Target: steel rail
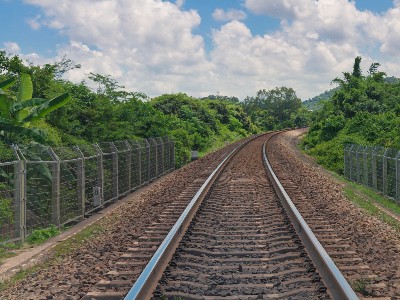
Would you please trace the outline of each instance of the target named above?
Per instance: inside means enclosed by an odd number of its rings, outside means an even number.
[[[304,244],[305,248],[328,289],[328,292],[336,299],[350,299],[354,300],[359,299],[349,284],[316,237],[297,209],[277,177],[270,164],[266,152],[267,139],[263,146],[263,154],[264,164],[267,170],[267,173],[282,203],[294,226],[297,233]]]
[[[261,135],[257,135],[248,140],[237,147],[227,155],[224,159],[211,174],[197,192],[167,235],[150,260],[124,299],[127,300],[139,299],[138,300],[150,299],[153,291],[157,284],[164,270],[175,251],[179,242],[185,233],[198,208],[211,187],[232,157],[242,148],[250,142],[259,137]]]

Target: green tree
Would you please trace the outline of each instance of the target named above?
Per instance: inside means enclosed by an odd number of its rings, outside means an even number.
[[[269,130],[273,128],[281,128],[287,126],[287,125],[292,126],[292,115],[297,113],[297,112],[301,107],[301,100],[297,96],[293,88],[281,87],[270,90],[258,90],[256,97],[248,97],[245,99],[243,104],[245,112],[250,115],[252,121],[265,130]]]
[[[313,114],[312,121],[309,132],[303,142],[303,146],[307,148],[310,154],[314,155],[320,163],[330,169],[340,173],[343,173],[343,147],[348,143],[355,143],[363,145],[378,145],[400,149],[400,105],[399,101],[400,93],[400,83],[395,80],[386,81],[384,72],[378,71],[379,63],[373,63],[369,68],[367,76],[363,76],[360,66],[361,57],[355,57],[352,73],[344,72],[342,78],[336,78],[332,81],[338,84],[338,88],[329,100],[323,102],[322,108]]]

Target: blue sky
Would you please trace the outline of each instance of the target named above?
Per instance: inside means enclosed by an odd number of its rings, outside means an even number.
[[[284,2],[279,0],[118,0],[24,0],[0,0],[0,20],[5,30],[0,31],[0,48],[38,64],[56,61],[65,55],[83,66],[80,70],[75,70],[66,75],[68,80],[77,81],[83,80],[90,71],[110,75],[130,89],[142,91],[150,96],[155,96],[163,93],[184,92],[197,97],[218,93],[242,97],[255,94],[258,89],[268,89],[283,85],[293,87],[302,99],[307,99],[330,87],[330,81],[344,71],[348,71],[356,55],[362,55],[365,70],[371,62],[379,61],[384,71],[391,75],[399,76],[400,17],[400,1],[382,0],[349,1],[345,0],[289,0]]]

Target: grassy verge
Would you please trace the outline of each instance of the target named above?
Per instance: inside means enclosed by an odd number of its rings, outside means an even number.
[[[51,257],[44,262],[38,264],[20,271],[18,272],[12,277],[0,283],[0,292],[4,291],[13,285],[31,275],[41,270],[46,268],[59,260],[64,256],[71,253],[77,249],[82,245],[89,239],[94,238],[99,236],[106,231],[100,224],[93,224],[88,227],[84,229],[70,238],[63,241],[57,244],[52,250]]]
[[[0,245],[0,263],[6,259],[15,256],[19,250],[23,250],[34,246],[42,244],[52,237],[57,235],[63,231],[67,229],[67,227],[63,227],[59,229],[56,226],[52,225],[47,228],[34,230],[27,238],[25,243],[18,242],[6,243]]]
[[[233,137],[231,137],[227,139],[221,139],[223,138],[218,139],[216,138],[212,144],[212,146],[206,150],[202,151],[199,151],[199,158],[204,156],[208,154],[209,153],[216,151],[228,145],[236,142],[244,137],[240,135],[236,135]]]
[[[376,216],[384,222],[392,227],[397,231],[400,232],[400,222],[393,217],[389,214],[384,211],[385,209],[392,214],[400,217],[400,205],[394,201],[379,194],[370,188],[365,186],[348,180],[342,176],[336,173],[329,171],[337,180],[344,184],[344,188],[343,190],[347,198],[361,208],[370,215]],[[296,146],[303,154],[310,155],[308,151],[302,147],[301,142]],[[380,209],[383,208],[384,210]]]
[[[6,259],[17,255],[16,249],[17,250],[21,249],[25,246],[23,244],[19,243],[7,243],[5,244],[1,244],[0,247],[0,263],[4,261]]]
[[[394,228],[396,231],[400,232],[400,222],[395,218],[383,210],[384,209],[392,214],[400,216],[400,206],[396,202],[381,195],[377,193],[373,190],[369,188],[354,182],[349,181],[343,177],[337,174],[332,173],[340,182],[344,184],[344,192],[347,198],[364,210],[367,214],[372,215],[377,217],[387,224]],[[379,208],[382,207],[383,209]]]

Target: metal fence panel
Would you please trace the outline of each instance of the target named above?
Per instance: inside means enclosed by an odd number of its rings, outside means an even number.
[[[54,160],[50,147],[35,144],[19,147],[20,156],[26,160],[25,170],[26,174],[26,194],[25,213],[26,235],[30,235],[33,230],[48,227],[52,224],[59,225],[59,211],[57,211],[57,198],[59,195],[58,189],[59,185],[59,162]]]
[[[396,201],[400,202],[400,151],[399,151],[396,157]]]
[[[147,140],[149,144],[149,157],[150,155],[149,164],[149,181],[152,181],[156,179],[157,177],[157,143],[154,138],[149,138]]]
[[[108,142],[97,143],[102,152],[103,176],[103,202],[104,204],[117,199],[118,195],[117,193],[118,189],[117,176],[118,172],[117,167],[118,169],[118,155],[117,151],[112,143]]]
[[[148,184],[149,182],[150,176],[149,178],[150,172],[150,146],[149,142],[145,139],[144,139],[140,141],[139,142],[141,146],[141,184]]]
[[[141,161],[142,148],[139,142],[137,141],[129,140],[128,142],[130,146],[131,150],[131,190],[135,190],[141,186],[142,185],[141,174],[141,170],[142,166]]]
[[[350,178],[350,170],[351,166],[350,162],[351,150],[352,145],[350,144],[346,144],[344,148],[344,175],[346,178]]]
[[[376,147],[375,156],[376,154],[376,178],[377,176],[376,190],[383,193],[384,185],[384,160],[385,148],[383,147]]]
[[[395,149],[386,148],[378,146],[374,147],[367,147],[355,145],[346,145],[344,149],[344,173],[345,177],[351,180],[365,185],[370,187],[386,196],[400,201],[400,152]]]
[[[118,197],[125,195],[129,193],[131,189],[131,170],[130,172],[131,164],[131,149],[128,143],[124,141],[118,141],[114,142],[118,155],[118,168],[117,172],[118,186]]]
[[[69,147],[50,147],[36,144],[20,147],[15,146],[6,156],[4,152],[0,154],[0,243],[18,240],[23,240],[36,229],[42,229],[54,225],[59,227],[72,221],[81,219],[106,203],[117,199],[164,174],[169,171],[174,169],[174,142],[167,137],[136,141],[127,141],[107,142],[91,145],[84,145]]]
[[[57,166],[57,162],[39,162],[27,161],[26,166],[26,213],[26,226],[27,234],[29,234],[36,229],[49,227],[55,221],[57,222],[57,216],[54,211],[53,198],[55,191],[53,188],[53,184],[56,180],[57,174],[55,174]]]
[[[350,152],[349,163],[350,161],[350,178],[351,180],[356,181],[357,179],[357,168],[356,170],[357,162],[357,145],[353,145]]]
[[[168,137],[166,135],[164,138],[163,136],[163,141],[164,145],[163,150],[164,151],[163,156],[163,163],[164,172],[168,172],[170,169],[170,141]]]
[[[83,190],[82,181],[83,171],[82,167],[83,163],[83,159],[73,147],[57,147],[52,149],[55,155],[55,159],[59,161],[59,187],[57,192],[59,193],[59,207],[58,207],[60,218],[59,225],[65,224],[71,221],[83,218],[84,214],[84,208],[82,202],[82,188]]]
[[[366,185],[370,187],[371,188],[373,188],[373,173],[374,175],[373,168],[373,152],[374,148],[369,146],[367,147],[366,148],[366,158],[365,156],[366,162],[366,169],[367,173],[366,178],[367,176],[367,181]]]
[[[157,159],[156,166],[156,177],[159,177],[164,174],[164,142],[162,138],[158,137],[154,139],[156,143],[156,148],[157,156],[156,154]]]
[[[396,176],[397,160],[396,162],[398,151],[394,149],[387,149],[385,158],[386,162],[386,185],[385,183],[386,188],[386,192],[385,194],[390,197],[395,199],[396,197],[396,180],[397,180]]]
[[[17,189],[16,188],[20,182],[20,164],[16,161],[12,162],[0,163],[0,242],[16,239],[20,237],[20,197],[16,193]]]
[[[77,147],[82,154],[84,158],[84,182],[83,187],[84,199],[85,215],[90,213],[99,207],[103,198],[101,195],[103,190],[102,163],[102,157],[101,150],[95,145],[81,145]],[[100,194],[98,203],[95,202],[95,193]]]

